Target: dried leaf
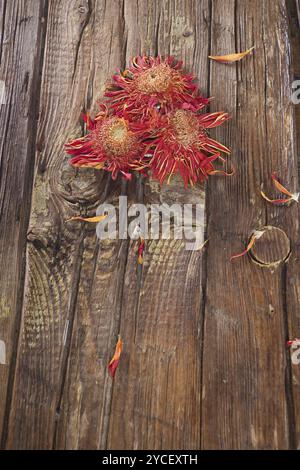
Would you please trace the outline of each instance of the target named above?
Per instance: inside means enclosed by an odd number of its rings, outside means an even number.
[[[83,217],[79,216],[74,216],[67,220],[67,222],[69,221],[78,220],[87,222],[92,223],[97,223],[103,220],[107,217],[107,214],[103,215],[100,215],[88,218]]]
[[[122,339],[121,341],[120,335],[118,338],[118,342],[117,342],[113,358],[110,361],[108,366],[109,372],[112,378],[114,378],[119,362],[123,346]]]
[[[249,49],[243,52],[230,54],[226,55],[214,56],[209,56],[209,58],[218,62],[225,63],[232,63],[240,60],[249,54],[254,48],[254,46]]]
[[[231,261],[236,258],[243,256],[249,252],[253,246],[256,240],[260,238],[263,234],[266,231],[262,230],[264,231],[255,231],[251,236],[248,244],[245,250],[242,252],[238,254],[234,255],[230,257],[230,261]]]

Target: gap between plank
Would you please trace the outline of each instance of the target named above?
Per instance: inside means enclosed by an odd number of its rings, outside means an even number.
[[[285,383],[285,390],[286,402],[287,414],[288,436],[289,448],[295,450],[297,449],[296,428],[296,421],[293,390],[292,381],[292,367],[290,353],[289,348],[286,348],[286,352]],[[283,263],[281,275],[282,281],[282,303],[283,313],[284,333],[285,345],[289,339],[288,315],[287,298],[287,265]]]
[[[198,336],[199,336],[200,358],[200,391],[201,397],[200,406],[199,441],[199,448],[202,449],[202,430],[203,424],[202,420],[203,382],[204,345],[204,337],[205,317],[207,293],[207,282],[208,260],[209,244],[202,254],[201,296],[200,312]],[[209,189],[206,183],[205,198],[205,219],[204,240],[207,240],[209,230],[208,227],[210,218],[209,195]],[[212,23],[213,5],[212,0],[209,0],[209,17],[208,40],[208,55],[212,55]],[[211,62],[209,58],[207,58],[208,64],[208,73],[207,96],[210,96],[211,82]],[[209,104],[207,112],[210,112],[210,106]]]

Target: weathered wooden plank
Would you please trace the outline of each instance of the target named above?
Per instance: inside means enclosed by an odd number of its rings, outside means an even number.
[[[118,377],[115,378],[107,447],[113,449],[149,449],[198,448],[200,440],[200,409],[201,307],[202,252],[186,252],[183,241],[173,240],[150,240],[147,245],[147,250],[140,286],[136,272],[136,249],[132,248],[128,256],[125,280],[125,289],[120,331],[124,341],[124,353]],[[158,52],[164,55],[171,54],[184,59],[187,66],[199,77],[202,89],[207,90],[207,64],[209,29],[209,2],[177,1],[173,2],[159,2],[159,18],[148,17],[150,32],[156,25],[158,38]],[[185,190],[176,178],[170,188],[159,190],[155,195],[155,186],[151,184],[146,197],[147,203],[199,203],[204,200],[200,190]],[[134,16],[128,14],[127,21],[134,30],[140,30]],[[144,9],[144,2],[139,2],[139,12]]]
[[[84,179],[69,165],[62,146],[72,135],[81,133],[80,114],[89,104],[90,92],[93,88],[93,72],[100,64],[95,60],[90,70],[92,27],[90,2],[75,1],[61,2],[50,2],[45,49],[45,64],[43,69],[40,114],[38,133],[34,188],[27,249],[26,285],[20,342],[18,352],[16,377],[9,426],[7,448],[52,448],[55,430],[56,408],[60,402],[61,390],[64,379],[75,308],[81,266],[84,250],[85,229],[79,224],[66,224],[66,219],[75,213],[93,211],[101,194],[101,177],[97,179],[92,172],[87,172]]]
[[[283,1],[224,2],[218,1],[213,2],[212,24],[212,46],[215,54],[233,50],[243,50],[255,44],[254,55],[236,65],[230,66],[211,64],[211,94],[224,103],[225,107],[232,115],[232,121],[227,129],[219,129],[217,135],[224,138],[232,149],[232,158],[237,168],[236,176],[229,180],[210,181],[209,190],[209,218],[208,235],[211,240],[208,250],[208,263],[203,365],[202,448],[267,449],[287,448],[294,445],[292,432],[294,419],[290,399],[288,365],[286,358],[285,342],[287,335],[286,308],[282,293],[285,266],[272,270],[254,265],[247,257],[229,262],[230,255],[241,251],[252,230],[267,224],[278,226],[284,229],[286,220],[285,209],[275,209],[266,205],[259,195],[261,183],[271,192],[270,174],[273,170],[277,170],[287,177],[295,176],[296,159],[293,144],[293,115],[290,100],[290,59],[288,50],[286,9]],[[221,197],[225,204],[218,204]]]
[[[300,310],[299,306],[300,292],[300,285],[299,262],[300,256],[299,233],[299,227],[300,213],[296,203],[286,211],[286,230],[291,240],[292,246],[292,253],[284,275],[284,290],[288,323],[287,327],[289,339],[299,338],[300,334]],[[300,408],[299,404],[300,384],[300,368],[296,358],[292,356],[296,351],[291,350],[289,368],[286,373],[291,373],[291,377],[292,387],[290,397],[290,402],[291,414],[294,408],[295,417],[292,423],[292,432],[294,435],[293,444],[298,450],[300,447]],[[300,46],[300,5],[299,0],[295,2],[288,2],[290,17],[291,29],[290,33],[291,47],[291,53],[293,69],[293,80],[300,80],[300,66],[299,62]],[[285,170],[283,176],[288,186],[295,192],[299,191],[300,146],[300,104],[294,104],[296,122],[297,152],[298,156],[298,173],[297,177],[292,165],[294,162],[289,161],[289,166],[285,161]],[[289,167],[288,172],[286,167]]]
[[[95,241],[90,239],[90,256],[82,264],[82,277],[79,289],[76,320],[56,442],[57,448],[88,448],[125,447],[128,443],[128,448],[158,446],[177,447],[183,439],[190,440],[192,446],[197,446],[199,429],[196,422],[199,410],[196,391],[199,378],[198,345],[197,329],[200,312],[200,298],[201,254],[185,252],[177,243],[166,241],[157,248],[153,241],[145,269],[148,274],[143,274],[142,290],[148,291],[153,283],[164,284],[165,294],[156,292],[157,299],[155,307],[142,295],[139,310],[135,311],[140,292],[136,268],[136,245],[130,245],[127,259],[128,244],[124,242],[120,245],[113,242],[101,242],[93,265],[91,258]],[[168,2],[125,1],[121,17],[111,16],[110,3],[106,7],[104,18],[115,18],[106,26],[117,32],[125,46],[123,62],[116,56],[111,65],[115,68],[140,52],[165,54],[170,52],[183,57],[197,74],[202,71],[202,87],[207,87],[207,53],[200,48],[200,39],[208,37],[207,25],[203,31],[195,22],[195,14],[201,19],[201,24],[208,12],[207,2]],[[170,258],[174,249],[174,261],[169,260],[168,278],[176,280],[179,269],[183,280],[187,274],[190,286],[182,301],[175,290],[175,285],[168,287],[168,281],[163,282],[165,263],[156,265],[161,247],[160,259]],[[120,332],[125,342],[121,365],[113,385],[107,373],[107,364],[115,346],[116,335]],[[103,12],[96,9],[94,26],[95,44],[99,45],[99,36],[103,30]],[[190,390],[185,389],[185,372],[187,360],[191,364],[186,376],[192,378],[195,401],[190,405]],[[167,333],[173,319],[181,332],[178,338],[170,337],[168,342]],[[139,187],[135,193],[134,182],[129,187],[131,197],[129,202],[141,200]],[[161,304],[163,296],[175,296],[169,308]],[[133,408],[136,395],[140,396],[138,404],[139,412],[135,414],[133,430]],[[136,322],[139,326],[136,331],[139,343],[135,345],[133,332]],[[201,193],[194,191],[189,197],[198,202]],[[149,431],[144,432],[145,422],[148,418],[151,423]],[[151,366],[151,358],[156,349],[157,361]],[[173,199],[178,198],[179,192],[173,187]],[[142,335],[143,329],[147,330],[147,325],[151,326],[149,334]],[[149,379],[141,373],[149,367]],[[183,424],[187,416],[191,416],[191,424]],[[184,325],[192,315],[192,320],[185,331]],[[98,53],[102,56],[106,49],[105,43]],[[160,391],[156,393],[158,380],[162,380]],[[184,344],[189,341],[192,345],[186,350]],[[176,361],[181,355],[180,366],[176,367]],[[158,326],[156,330],[151,327],[156,321]],[[167,395],[169,402],[161,401]],[[140,386],[135,382],[138,375]],[[138,435],[143,428],[144,436]],[[195,337],[190,330],[196,331]]]
[[[291,49],[291,57],[293,77],[294,86],[292,91],[295,92],[296,90],[296,98],[299,99],[300,65],[299,59],[300,51],[300,4],[298,0],[287,0],[287,8],[289,15],[289,20],[290,26],[289,37]],[[300,106],[295,104],[296,129],[300,129]],[[300,151],[300,131],[298,131],[296,136],[297,138],[298,156]],[[300,158],[298,158],[298,168],[300,168]],[[298,85],[297,88],[294,87]]]
[[[128,246],[128,241],[109,240],[98,243],[94,227],[85,238],[83,255],[81,265],[74,325],[70,348],[70,354],[65,380],[61,390],[62,395],[58,407],[59,416],[55,432],[54,447],[59,448],[92,448],[105,447],[112,385],[107,369],[110,354],[115,345],[116,336],[119,331],[119,321],[121,309],[123,280]],[[122,1],[106,2],[96,2],[91,11],[92,35],[90,45],[92,57],[91,83],[89,88],[90,106],[93,109],[106,81],[116,68],[125,64],[126,37],[123,13],[124,9]],[[121,190],[124,194],[128,191],[125,184],[122,189],[117,182],[116,188],[111,188],[109,184],[106,191],[100,186],[101,196],[96,203],[105,202],[117,205]],[[85,181],[85,175],[81,170],[78,177]],[[79,57],[85,52],[80,50]]]
[[[25,261],[25,241],[29,218],[35,154],[34,150],[40,85],[39,78],[42,62],[42,50],[44,41],[45,19],[46,10],[44,1],[5,1],[0,1],[0,80],[4,82],[5,90],[4,103],[0,102],[0,168],[0,212],[1,216],[0,233],[0,338],[3,354],[0,366],[0,394],[1,398],[0,417],[0,436],[4,442],[7,430],[7,421],[13,384],[16,352],[22,303]]]
[[[280,76],[268,65],[274,63],[274,58],[269,55],[267,66],[269,72],[270,80],[274,85],[269,92],[269,99],[273,104],[274,114],[280,116],[280,125],[285,130],[279,140],[280,147],[276,144],[275,135],[277,138],[278,126],[270,114],[268,117],[267,126],[271,144],[270,151],[272,158],[271,164],[278,172],[283,182],[294,192],[299,191],[299,159],[299,154],[297,150],[297,141],[299,146],[300,129],[299,124],[299,109],[291,102],[291,85],[299,71],[298,56],[295,47],[300,45],[299,26],[297,35],[293,41],[287,31],[288,15],[284,5],[278,13],[281,36],[280,40],[282,55],[276,56],[275,70],[281,70]],[[285,324],[284,332],[286,341],[295,334],[296,326],[299,332],[299,296],[295,298],[295,291],[299,286],[298,260],[299,256],[299,212],[296,204],[288,208],[276,208],[267,204],[267,218],[268,222],[284,229],[291,242],[291,255],[286,265],[282,270],[282,299]],[[288,355],[285,372],[286,397],[287,401],[289,447],[294,448],[299,448],[299,399],[300,395],[299,380],[299,372],[292,366]],[[280,94],[273,93],[281,84],[284,91]],[[296,134],[295,124],[298,131]],[[279,147],[281,151],[277,152]],[[294,376],[290,374],[294,372]]]

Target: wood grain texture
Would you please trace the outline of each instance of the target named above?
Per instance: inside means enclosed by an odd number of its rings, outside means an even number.
[[[260,197],[260,190],[276,195],[270,174],[275,170],[287,188],[299,191],[295,124],[299,127],[298,108],[291,103],[291,83],[298,73],[297,52],[300,43],[296,1],[272,0],[113,0],[0,1],[0,80],[5,79],[9,105],[0,106],[1,148],[0,202],[1,214],[0,237],[0,284],[0,341],[5,340],[7,364],[0,364],[0,429],[3,447],[10,449],[282,449],[300,447],[299,366],[292,364],[285,340],[300,336],[299,297],[299,205],[275,208]],[[81,113],[87,110],[95,113],[106,79],[138,53],[172,55],[183,60],[199,79],[204,96],[215,96],[209,109],[229,111],[233,119],[211,134],[233,149],[230,159],[237,171],[233,178],[211,177],[207,188],[184,189],[175,177],[167,187],[135,177],[131,182],[113,181],[100,171],[71,168],[62,146],[68,140],[86,132]],[[125,240],[98,240],[93,225],[65,221],[73,215],[94,215],[99,204],[105,201],[117,207],[119,194],[128,195],[128,203],[200,203],[207,211],[202,223],[209,242],[203,251],[186,251],[184,240],[147,240],[143,268],[137,267],[137,242]],[[271,268],[260,268],[248,256],[229,262],[230,255],[243,251],[253,230],[268,225],[283,229],[291,243],[291,255],[287,262]],[[286,239],[270,237],[271,247],[264,238],[255,251],[267,261],[281,255],[288,245]],[[228,65],[209,62],[207,56],[246,50],[254,44],[254,52],[238,64]],[[120,333],[125,347],[113,382],[106,368]]]
[[[84,177],[69,165],[62,145],[73,135],[82,133],[81,112],[90,105],[93,71],[98,65],[97,61],[92,61],[90,11],[91,5],[87,2],[64,2],[50,2],[49,7],[45,54],[46,61],[43,67],[40,114],[36,147],[36,162],[34,188],[27,247],[26,287],[23,310],[21,336],[18,352],[17,367],[7,443],[7,448],[52,448],[57,416],[67,360],[85,244],[85,227],[78,223],[65,223],[71,215],[93,211],[102,191],[101,176],[95,177],[93,172],[86,172]]]
[[[294,419],[290,399],[285,343],[287,334],[286,327],[286,309],[283,297],[283,285],[284,267],[271,270],[262,269],[251,263],[247,257],[228,262],[230,255],[242,251],[241,239],[246,246],[250,233],[263,225],[269,224],[284,228],[286,218],[284,210],[267,205],[260,195],[261,182],[270,191],[272,171],[279,169],[282,175],[294,181],[296,158],[294,143],[293,111],[290,99],[290,60],[287,33],[288,29],[285,2],[225,2],[214,1],[212,16],[212,42],[215,55],[232,50],[244,50],[255,44],[255,52],[246,60],[232,67],[211,64],[211,94],[222,100],[226,108],[233,116],[229,129],[218,129],[217,136],[223,138],[232,150],[232,158],[238,169],[236,176],[228,180],[211,181],[209,185],[209,212],[208,235],[212,241],[208,248],[207,292],[206,297],[204,343],[202,444],[203,448],[272,449],[294,447]],[[217,194],[221,195],[224,205],[219,205]]]
[[[300,255],[299,232],[299,220],[300,214],[298,204],[293,204],[287,212],[286,222],[291,239],[292,245],[292,253],[284,275],[285,285],[285,298],[288,321],[288,331],[289,339],[294,339],[300,337],[300,311],[299,307],[300,289],[300,282],[299,263]],[[300,404],[299,400],[300,386],[300,371],[299,364],[294,364],[291,359],[292,351],[288,352],[288,359],[290,362],[290,370],[291,374],[289,378],[292,384],[290,400],[290,407],[295,410],[294,425],[294,444],[299,450],[300,444]],[[300,80],[300,66],[299,62],[300,46],[300,5],[299,0],[296,1],[297,6],[298,16],[297,18],[294,4],[289,5],[289,9],[291,16],[291,26],[290,37],[292,48],[293,79]],[[296,122],[298,166],[298,175],[294,175],[293,181],[289,181],[292,191],[299,191],[300,161],[300,104],[294,106]]]
[[[192,339],[192,331],[197,331],[200,311],[201,286],[201,254],[186,252],[181,244],[167,241],[161,246],[148,254],[154,260],[148,276],[141,281],[136,271],[136,245],[130,245],[127,259],[128,244],[123,249],[119,262],[117,257],[120,247],[114,243],[101,243],[95,269],[86,263],[85,270],[86,286],[93,285],[93,292],[89,290],[78,298],[78,325],[74,332],[62,412],[63,417],[59,426],[57,447],[62,448],[127,448],[174,447],[184,445],[180,442],[183,431],[186,436],[186,445],[196,447],[199,440],[197,426],[185,424],[187,413],[194,424],[199,410],[197,387],[199,380],[199,344],[197,335]],[[163,53],[173,53],[184,58],[192,66],[191,57],[197,53],[197,64],[207,66],[207,55],[197,49],[197,34],[193,16],[196,8],[196,3],[186,2],[165,2],[163,8],[161,2],[126,2],[123,11],[123,30],[119,30],[119,36],[123,34],[126,62],[140,50],[150,53]],[[121,334],[124,342],[122,365],[113,385],[107,374],[107,364],[114,347],[117,332]],[[185,297],[180,301],[175,297],[168,308],[159,303],[159,296],[174,297],[172,283],[177,278],[179,268],[184,282],[187,275],[191,285]],[[189,405],[191,391],[185,388],[185,380],[181,375],[190,356],[193,357],[188,375],[194,386],[193,405]],[[157,299],[155,311],[152,303],[148,304],[148,292],[154,279],[157,285],[164,284],[156,291]],[[181,337],[168,337],[167,333],[173,320],[182,331]],[[161,390],[151,398],[146,392],[150,381],[156,389],[155,383],[162,382]],[[146,312],[151,310],[157,324],[157,330],[148,325]],[[156,262],[160,268],[164,258],[169,259],[174,251],[174,260],[170,259],[170,266],[162,270],[155,268]],[[100,12],[96,10],[94,36],[97,41],[97,29],[101,24]],[[170,192],[174,202],[179,199],[179,191],[174,183]],[[144,372],[134,395],[132,391],[141,367]],[[199,191],[193,191],[190,196],[195,204],[200,196]],[[166,415],[165,406],[162,397],[168,397],[170,411]],[[130,202],[141,200],[142,194],[132,194]],[[152,422],[148,432],[145,428],[146,418]],[[180,358],[181,372],[176,371],[175,365]],[[153,367],[151,361],[156,348],[157,356]],[[84,339],[79,343],[78,333],[83,331]],[[136,395],[140,397],[137,411],[135,400]],[[207,26],[199,35],[207,34]],[[124,256],[126,264],[126,271],[124,280]],[[189,322],[189,327],[184,331],[185,322]],[[124,392],[128,397],[128,403],[124,401]],[[190,341],[190,349],[183,348]],[[149,418],[144,410],[149,408]],[[179,407],[182,413],[176,416]],[[181,197],[184,190],[180,185]],[[110,266],[110,274],[105,266]],[[207,6],[203,13],[208,14]],[[90,373],[91,363],[94,371]],[[156,189],[158,197],[161,191]],[[157,203],[166,200],[160,198]]]
[[[200,439],[200,396],[198,391],[200,386],[201,350],[202,252],[190,252],[185,250],[184,242],[176,240],[153,241],[147,243],[147,251],[140,285],[137,285],[135,249],[130,252],[127,263],[123,306],[120,329],[125,344],[123,362],[123,367],[114,385],[107,447],[111,449],[169,449],[198,448]],[[163,2],[155,2],[159,11],[159,17],[148,16],[148,31],[157,28],[159,54],[170,54],[183,59],[188,67],[199,77],[202,89],[207,90],[207,71],[209,7],[207,2]],[[145,201],[149,203],[178,203],[182,202],[201,203],[201,193],[197,190],[184,192],[184,187],[174,180],[168,193],[159,190],[158,194],[150,187]],[[128,15],[127,21],[135,31],[139,26],[132,15]],[[146,2],[139,2],[139,11],[144,10]],[[154,49],[154,41],[152,46],[148,52]],[[179,287],[184,286],[183,292]]]
[[[128,241],[108,240],[99,243],[95,237],[95,227],[86,239],[79,283],[74,329],[70,347],[70,353],[64,386],[62,390],[62,397],[54,443],[55,448],[88,448],[95,449],[105,447],[108,422],[109,418],[112,383],[107,371],[107,365],[115,345],[117,335],[119,331],[124,273],[127,256]],[[93,60],[97,65],[93,75],[91,91],[92,100],[91,104],[95,104],[107,79],[117,68],[125,65],[126,41],[124,16],[124,6],[122,2],[106,2],[100,1],[92,6],[90,19],[91,29],[90,47],[92,51]],[[108,184],[103,200],[117,206],[120,193],[127,194],[127,188],[124,182],[121,189],[119,184],[115,189]],[[81,172],[80,178],[85,178]]]
[[[39,98],[40,80],[46,13],[45,2],[25,1],[10,1],[2,0],[0,4],[0,79],[5,83],[5,103],[0,105],[0,215],[1,219],[0,228],[0,340],[5,343],[6,355],[5,364],[0,364],[0,395],[1,399],[0,416],[0,436],[6,433],[8,412],[10,404],[15,364],[15,359],[22,303],[24,279],[26,234],[29,216],[35,154],[34,149]]]

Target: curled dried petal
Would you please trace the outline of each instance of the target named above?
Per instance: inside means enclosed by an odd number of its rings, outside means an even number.
[[[275,205],[288,204],[292,201],[298,202],[299,200],[299,193],[292,193],[280,183],[277,179],[275,174],[273,172],[272,177],[272,179],[274,182],[275,187],[277,188],[279,192],[289,197],[287,198],[270,199],[262,190],[261,192],[261,196],[267,201]]]
[[[120,336],[118,338],[118,342],[117,342],[114,354],[108,366],[109,372],[112,378],[114,378],[119,362],[123,346],[123,343]]]
[[[238,254],[234,255],[230,257],[230,261],[231,261],[236,258],[243,256],[249,252],[253,246],[256,240],[260,238],[263,234],[266,231],[262,230],[260,231],[254,231],[250,238],[249,242],[245,250],[242,252]]]
[[[208,172],[209,175],[218,175],[229,176],[233,176],[235,173],[235,169],[233,166],[230,172],[226,172],[225,170],[220,170],[216,169],[209,171]]]
[[[68,221],[78,220],[91,223],[97,223],[103,220],[107,217],[107,214],[103,215],[100,215],[92,217],[87,218],[79,216],[74,216],[67,220]]]
[[[232,63],[238,61],[242,59],[250,53],[254,48],[254,46],[249,49],[245,51],[239,53],[235,53],[226,55],[213,56],[209,56],[209,58],[215,61],[223,63]]]

